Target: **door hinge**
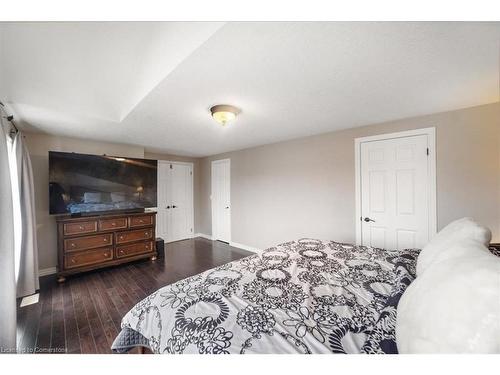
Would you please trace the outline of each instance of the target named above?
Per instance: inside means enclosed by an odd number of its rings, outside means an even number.
[[[173,169],[173,167],[171,163],[170,165],[170,169]]]
[[[426,155],[429,155],[429,148],[426,148]]]
[[[190,175],[192,175],[192,171],[191,170]]]
[[[193,232],[193,228],[191,228],[190,231]]]

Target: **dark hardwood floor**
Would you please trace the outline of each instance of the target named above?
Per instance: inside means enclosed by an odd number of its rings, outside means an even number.
[[[58,284],[54,275],[41,278],[39,303],[23,307],[18,307],[17,345],[19,353],[110,353],[110,347],[114,339],[119,332],[121,319],[135,304],[158,288],[222,264],[248,256],[252,253],[215,241],[211,241],[201,238],[194,238],[165,245],[165,258],[154,261],[143,261],[87,273],[67,278],[65,284]]]

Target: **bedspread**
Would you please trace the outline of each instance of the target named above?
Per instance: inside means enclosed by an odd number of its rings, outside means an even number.
[[[416,260],[419,250],[413,249],[397,251],[312,239],[302,239],[281,244],[249,257],[223,265],[159,289],[133,307],[122,320],[122,334],[128,330],[141,335],[154,353],[397,353],[395,338],[396,306],[401,295],[414,278]],[[122,350],[115,342],[113,349]]]

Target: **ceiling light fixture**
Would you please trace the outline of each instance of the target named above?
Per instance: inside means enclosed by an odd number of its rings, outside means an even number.
[[[216,105],[210,108],[210,110],[213,118],[223,126],[229,121],[231,121],[235,119],[237,115],[240,111],[235,107],[230,105]]]

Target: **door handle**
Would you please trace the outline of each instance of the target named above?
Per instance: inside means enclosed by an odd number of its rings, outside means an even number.
[[[229,206],[226,206],[225,209],[229,209]]]
[[[376,221],[368,217],[365,217],[363,220],[368,223],[369,222],[374,222]]]
[[[172,207],[170,206],[168,206],[165,208],[169,209]]]
[[[173,205],[172,208],[177,208],[177,206]]]

